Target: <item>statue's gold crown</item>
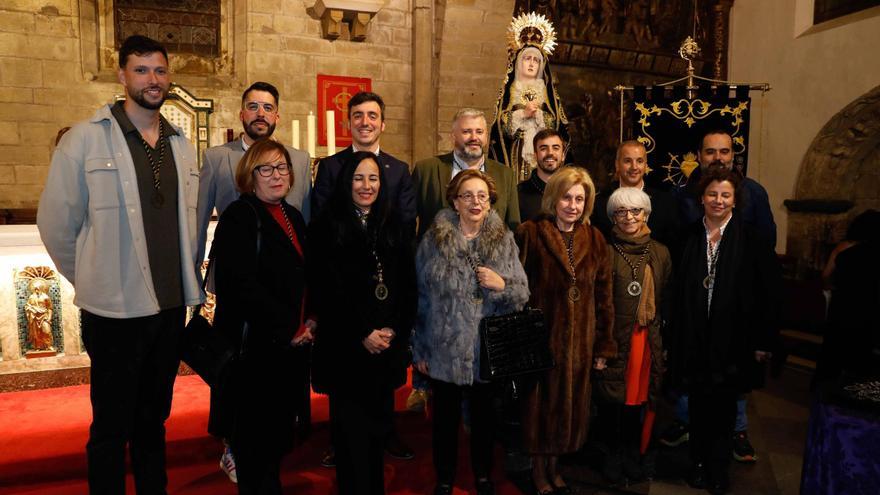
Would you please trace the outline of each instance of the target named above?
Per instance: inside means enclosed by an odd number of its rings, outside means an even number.
[[[534,46],[542,50],[544,54],[550,56],[556,45],[556,35],[554,27],[549,20],[544,15],[533,12],[523,13],[513,19],[508,30],[508,43],[510,52],[514,53],[526,46]]]

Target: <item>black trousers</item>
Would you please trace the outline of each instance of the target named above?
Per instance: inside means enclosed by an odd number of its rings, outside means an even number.
[[[642,427],[642,406],[628,406],[622,403],[617,403],[601,400],[597,400],[597,406],[599,417],[598,424],[602,438],[612,453],[626,451],[638,450],[640,446]]]
[[[475,383],[469,387],[432,379],[433,408],[432,412],[433,424],[433,460],[438,483],[454,484],[458,455],[459,428],[461,420],[462,401],[465,397],[469,399],[471,428],[470,443],[471,464],[475,480],[490,478],[493,459],[494,435],[495,423],[493,406],[496,387],[490,384]]]
[[[718,386],[713,388],[691,391],[689,401],[690,430],[689,437],[691,459],[696,463],[704,463],[707,475],[711,481],[727,482],[727,475],[733,448],[733,435],[737,409],[736,404],[738,394],[732,386]]]
[[[162,311],[157,315],[126,319],[109,318],[82,311],[82,338],[91,361],[90,378],[90,396],[93,414],[87,446],[89,492],[94,495],[125,494],[125,451],[128,444],[136,490],[139,495],[166,493],[167,478],[165,462],[165,421],[170,413],[174,383],[179,364],[179,345],[185,317],[185,306]]]
[[[332,392],[329,396],[329,402],[332,439],[336,457],[336,475],[339,495],[384,495],[384,447],[387,439],[392,430],[392,423],[394,396],[392,390],[381,390],[370,393]]]

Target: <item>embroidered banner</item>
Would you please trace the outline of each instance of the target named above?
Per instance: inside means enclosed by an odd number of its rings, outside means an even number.
[[[344,147],[350,145],[352,141],[348,111],[348,101],[357,93],[363,91],[367,92],[371,91],[371,79],[317,74],[318,130],[318,145],[327,145],[327,133],[326,110],[335,110],[335,134],[337,147]]]
[[[750,100],[747,87],[739,87],[733,95],[728,86],[721,86],[714,91],[707,87],[699,89],[694,98],[687,98],[685,87],[676,87],[671,90],[657,87],[650,90],[643,86],[634,89],[630,112],[633,137],[645,145],[648,155],[649,172],[645,179],[650,183],[664,187],[682,187],[693,170],[698,167],[697,154],[702,134],[715,129],[727,130],[733,139],[734,165],[746,176],[749,138]]]

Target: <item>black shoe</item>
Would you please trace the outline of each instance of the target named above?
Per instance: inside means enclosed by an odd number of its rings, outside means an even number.
[[[755,450],[750,443],[746,431],[734,433],[733,442],[734,446],[733,451],[733,458],[739,462],[748,463],[755,463],[758,459]]]
[[[553,486],[553,495],[570,495],[573,493],[571,487],[566,484],[560,486],[551,481],[551,485]]]
[[[678,421],[674,421],[672,425],[661,435],[659,442],[664,445],[670,447],[675,447],[689,441],[689,426]]]
[[[495,495],[494,484],[490,480],[486,479],[487,480],[480,480],[476,481],[476,491],[477,495]]]
[[[404,460],[409,460],[415,457],[414,451],[400,440],[396,435],[392,435],[386,442],[385,447],[385,452],[393,458]]]
[[[705,467],[703,463],[696,463],[693,468],[693,470],[690,477],[687,481],[689,485],[693,488],[697,489],[701,489],[706,488],[707,484],[706,473]]]
[[[435,487],[433,495],[451,495],[453,490],[452,484],[438,483]]]
[[[602,468],[602,474],[610,484],[617,484],[621,482],[623,478],[622,453],[618,450],[607,453],[605,457]]]
[[[324,452],[320,461],[320,466],[327,468],[335,468],[336,464],[335,459],[335,449],[331,446]]]
[[[623,472],[627,479],[631,483],[637,483],[644,480],[644,474],[641,465],[641,456],[637,447],[626,450],[624,454],[622,461]]]
[[[715,495],[723,495],[727,493],[729,487],[727,482],[719,481],[713,481],[705,488],[710,494]]]

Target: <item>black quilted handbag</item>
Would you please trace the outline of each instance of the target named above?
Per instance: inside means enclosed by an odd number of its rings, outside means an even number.
[[[553,368],[555,364],[549,346],[549,328],[546,324],[543,313],[540,309],[527,308],[521,311],[503,315],[486,317],[481,320],[479,328],[481,344],[480,377],[486,381],[493,381],[535,373]]]

